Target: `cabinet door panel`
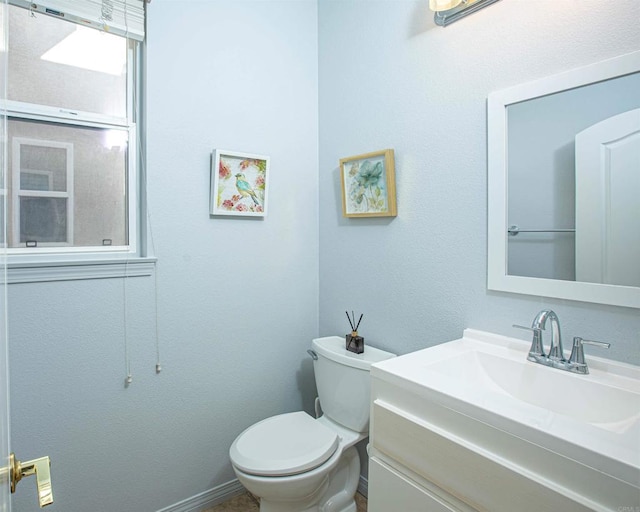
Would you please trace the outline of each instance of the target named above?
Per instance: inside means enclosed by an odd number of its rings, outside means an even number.
[[[393,510],[405,512],[458,512],[458,510],[427,491],[419,487],[396,471],[374,458],[371,458],[369,464],[368,507],[368,512],[388,512]]]

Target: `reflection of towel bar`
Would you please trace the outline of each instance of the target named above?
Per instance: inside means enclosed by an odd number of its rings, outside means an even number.
[[[550,232],[571,233],[575,233],[575,229],[522,229],[515,225],[511,225],[507,231],[510,236],[516,236],[520,233],[545,233]]]

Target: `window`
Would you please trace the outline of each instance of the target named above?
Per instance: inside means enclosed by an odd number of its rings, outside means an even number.
[[[104,264],[135,263],[145,256],[139,235],[141,222],[139,168],[141,150],[138,134],[140,93],[138,65],[141,57],[141,29],[144,19],[126,17],[143,11],[142,0],[111,0],[98,3],[94,0],[47,0],[44,5],[11,0],[8,7],[7,84],[6,118],[7,122],[7,170],[0,194],[7,220],[6,240],[1,240],[9,256],[9,269],[47,267],[60,270],[66,263],[87,269],[87,263]],[[71,12],[61,12],[59,2]],[[63,275],[77,275],[64,268]]]
[[[12,229],[9,235],[9,247],[68,246],[73,246],[74,209],[73,200],[73,144],[66,143],[14,137],[11,154],[13,159],[12,185]]]

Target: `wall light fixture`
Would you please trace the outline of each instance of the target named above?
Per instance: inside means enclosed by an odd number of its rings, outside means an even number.
[[[429,0],[429,6],[431,10],[435,12],[434,20],[437,25],[445,27],[450,24],[489,5],[500,0]]]

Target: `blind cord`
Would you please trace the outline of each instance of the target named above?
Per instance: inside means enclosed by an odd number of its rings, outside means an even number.
[[[125,379],[125,389],[134,381],[131,372],[131,364],[129,350],[127,318],[128,307],[127,306],[127,288],[128,266],[128,258],[125,262],[125,274],[122,280],[123,285],[122,289],[123,295],[123,329],[124,345],[125,367],[126,376]]]

